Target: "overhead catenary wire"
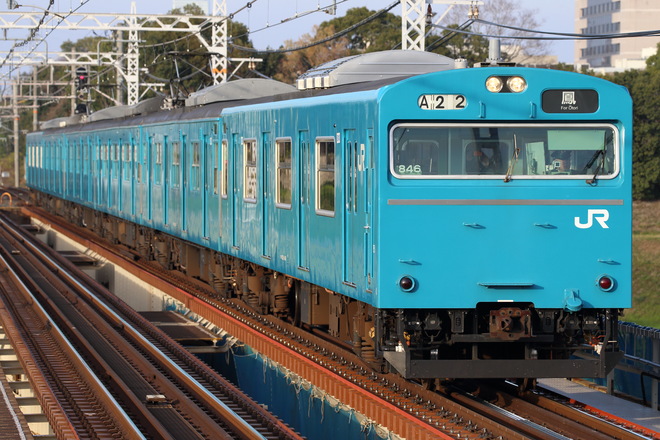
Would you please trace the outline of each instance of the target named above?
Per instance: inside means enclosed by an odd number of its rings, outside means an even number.
[[[273,49],[265,49],[265,50],[246,47],[231,43],[229,44],[233,47],[245,52],[254,53],[263,53],[267,54],[272,53],[283,53],[301,50],[328,42],[329,41],[339,38],[359,27],[364,25],[374,20],[392,9],[397,5],[400,4],[400,0],[396,0],[387,7],[378,11],[370,16],[351,26],[328,37],[304,45],[291,48]]]
[[[660,30],[653,30],[623,33],[601,34],[584,34],[564,33],[541,31],[536,30],[504,25],[486,21],[477,18],[474,23],[479,23],[491,26],[498,27],[525,32],[531,34],[552,35],[550,36],[516,35],[500,35],[475,32],[439,25],[433,25],[433,27],[453,32],[474,36],[478,36],[492,38],[533,40],[588,40],[611,39],[640,37],[655,36],[660,35]]]
[[[0,63],[0,68],[4,67],[9,59],[10,59],[16,48],[21,47],[33,40],[48,15],[50,15],[50,9],[54,4],[54,0],[50,0],[48,7],[44,13],[37,26],[30,31],[30,35],[26,39],[19,43],[15,43],[8,52],[6,57]],[[65,15],[56,14],[60,19],[40,41],[44,41],[63,21],[90,1],[91,0],[80,0],[80,5],[72,9]],[[14,65],[3,77],[11,76],[13,72],[21,67],[22,63],[17,64],[19,65]],[[27,55],[31,55],[38,46],[38,44],[27,53]]]

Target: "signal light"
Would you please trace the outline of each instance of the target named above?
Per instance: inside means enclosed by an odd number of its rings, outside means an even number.
[[[88,72],[86,67],[80,67],[76,69],[74,82],[77,90],[85,90],[88,85]]]
[[[607,275],[603,275],[598,279],[597,283],[600,289],[604,291],[610,291],[614,289],[615,285],[615,283],[614,279]]]

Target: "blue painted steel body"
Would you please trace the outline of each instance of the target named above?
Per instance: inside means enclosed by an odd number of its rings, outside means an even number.
[[[165,123],[45,136],[43,169],[27,168],[29,186],[137,222],[336,291],[381,308],[473,308],[481,301],[531,301],[537,308],[564,308],[566,291],[575,291],[586,307],[630,308],[631,227],[631,116],[619,110],[629,104],[629,94],[620,86],[579,74],[531,69],[498,67],[449,71],[417,76],[374,90],[226,108],[221,119]],[[388,129],[393,121],[521,122],[526,123],[596,121],[612,123],[619,129],[621,166],[617,177],[588,185],[582,180],[533,180],[515,177],[509,182],[486,179],[399,180],[389,173]],[[315,205],[314,140],[321,135],[337,142],[335,204],[335,215],[317,215]],[[542,91],[557,88],[597,88],[601,104],[594,114],[544,113],[541,108]],[[284,209],[275,206],[273,141],[279,138],[292,138],[295,161],[294,178],[304,186],[295,185],[291,206]],[[257,165],[260,171],[256,201],[245,201],[241,168],[245,165],[240,142],[254,138],[260,146]],[[418,108],[417,97],[425,93],[463,93],[469,104],[463,109],[436,112]],[[529,85],[523,93],[495,94],[466,84],[481,85],[489,75],[523,74]],[[573,222],[597,207],[609,210],[609,228],[577,229]],[[229,193],[225,198],[212,191],[214,161],[229,163]],[[347,211],[346,169],[354,167],[356,207]],[[598,288],[596,279],[605,272],[615,278],[618,286],[607,293]],[[406,273],[419,281],[413,292],[403,292],[396,283]],[[229,143],[230,158],[220,158],[222,140]],[[179,167],[172,165],[172,149],[179,148]],[[193,165],[194,143],[198,144],[199,163]],[[347,153],[349,144],[358,163],[351,164]],[[225,131],[213,136],[213,125],[218,125]],[[156,154],[162,155],[162,163],[156,164]]]
[[[374,313],[376,349],[404,375],[433,378],[436,370],[457,374],[477,356],[470,346],[496,342],[485,356],[499,355],[502,341],[519,341],[518,352],[504,353],[502,359],[536,359],[535,337],[549,346],[557,333],[576,346],[577,325],[566,316],[580,311],[580,325],[595,335],[607,334],[618,309],[631,307],[631,262],[632,102],[626,89],[598,78],[567,72],[509,67],[488,67],[442,71],[337,91],[299,92],[280,98],[218,104],[41,131],[28,135],[27,183],[31,188],[144,226],[363,302],[383,314]],[[405,148],[424,150],[429,170],[443,151],[446,170],[458,166],[463,171],[423,173],[420,165],[397,163]],[[470,162],[486,160],[486,149],[502,148],[505,167],[493,175],[467,171]],[[528,85],[521,93],[491,93],[484,86],[490,77],[522,76]],[[560,105],[572,106],[573,93],[597,97],[578,111],[549,108],[547,94],[567,93]],[[445,367],[430,346],[440,343],[431,336],[442,328],[451,358],[467,363]],[[562,141],[575,157],[592,157],[581,172],[570,173],[563,168]],[[409,363],[414,357],[402,343],[413,334],[418,338],[427,367]],[[455,99],[454,107],[436,110],[424,104],[424,96]],[[582,375],[605,375],[602,363],[585,364]],[[282,166],[281,145],[290,144],[290,164]],[[529,373],[548,377],[553,367],[542,367]],[[290,171],[290,189],[278,179]],[[488,367],[480,367],[471,375],[489,375]],[[499,312],[514,315],[514,327]],[[600,135],[599,147],[588,145]],[[521,376],[522,362],[514,374]]]
[[[465,109],[443,111],[444,119],[454,122],[523,122],[533,124],[556,121],[566,125],[587,120],[612,123],[620,130],[621,170],[615,178],[590,185],[583,180],[547,180],[513,179],[507,183],[500,180],[397,180],[388,173],[387,155],[378,156],[379,221],[377,225],[381,281],[378,298],[375,303],[378,307],[449,308],[473,308],[480,302],[531,302],[538,308],[564,308],[566,290],[577,291],[586,308],[631,308],[631,217],[632,125],[629,94],[623,87],[587,76],[565,72],[500,67],[451,71],[412,78],[381,90],[379,119],[382,133],[392,120],[436,120],[438,113],[418,108],[417,97],[423,93],[463,93],[469,102]],[[547,114],[542,111],[541,96],[546,89],[598,89],[601,104],[594,114]],[[465,84],[483,85],[488,75],[523,75],[529,86],[523,93],[495,94],[478,87],[465,88]],[[609,228],[576,229],[575,218],[586,219],[589,209],[605,208],[609,213]],[[419,279],[419,287],[412,293],[401,292],[396,283],[404,273]],[[617,280],[617,287],[607,293],[598,288],[597,278],[606,272]],[[387,147],[381,144],[377,151],[386,153]]]

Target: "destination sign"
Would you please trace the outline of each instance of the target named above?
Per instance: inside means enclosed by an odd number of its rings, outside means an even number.
[[[561,89],[547,90],[542,94],[542,108],[545,113],[595,113],[599,107],[599,97],[597,91],[589,89],[574,89],[572,90]]]

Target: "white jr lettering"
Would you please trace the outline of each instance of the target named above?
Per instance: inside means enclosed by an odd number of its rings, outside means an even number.
[[[608,210],[604,209],[589,209],[587,212],[587,222],[582,224],[580,217],[574,217],[574,223],[577,228],[584,229],[592,228],[594,219],[599,223],[601,227],[605,229],[610,228],[606,223],[609,218],[609,214]]]

